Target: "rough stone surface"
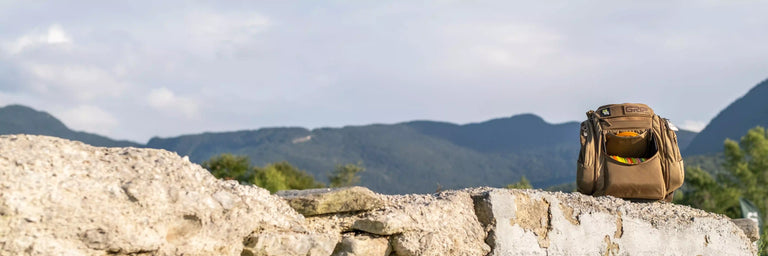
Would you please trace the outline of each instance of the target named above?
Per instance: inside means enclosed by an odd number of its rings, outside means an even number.
[[[322,214],[303,216],[289,206],[290,198],[315,197],[317,191],[284,193],[286,200],[259,188],[215,179],[209,172],[177,155],[163,150],[128,148],[100,148],[52,137],[16,135],[0,137],[0,255],[303,255],[318,256],[339,255],[479,255],[755,255],[755,249],[750,240],[736,224],[723,216],[669,203],[631,203],[620,199],[528,190],[477,188],[426,195],[377,195],[361,188],[352,196],[325,200],[349,202],[379,199],[374,207],[316,207]],[[321,197],[338,192],[325,192]]]
[[[303,233],[283,232],[267,232],[263,231],[246,238],[244,242],[244,248],[241,255],[246,255],[265,256],[269,255],[282,256],[326,256],[331,254],[339,240],[337,236],[330,234],[316,234],[307,235]]]
[[[515,190],[497,189],[483,190],[475,189],[473,193],[479,218],[490,232],[487,242],[494,248],[491,255],[755,255],[755,250],[750,241],[738,227],[726,217],[683,206],[666,203],[633,203],[610,197],[592,197],[576,194],[544,192],[533,190]]]
[[[732,220],[738,227],[742,229],[747,237],[753,242],[757,241],[760,237],[758,223],[752,219],[744,218],[740,218],[742,219],[732,219]]]
[[[320,215],[322,214],[352,212],[362,211],[374,209],[383,206],[383,201],[381,196],[364,187],[355,186],[355,187],[336,188],[332,189],[330,188],[303,190],[291,190],[278,192],[277,195],[286,200],[290,206],[300,213],[306,216]]]
[[[341,243],[337,246],[337,250],[331,255],[336,256],[389,256],[391,252],[388,239],[385,237],[377,237],[370,235],[357,235],[352,233],[348,233],[343,236]]]
[[[258,237],[265,233],[289,232],[297,237],[309,237],[303,228],[304,219],[280,199],[257,187],[239,185],[235,182],[217,180],[202,168],[175,154],[163,150],[128,148],[101,148],[56,138],[42,136],[12,135],[0,137],[0,255],[103,255],[107,253],[117,254],[194,255],[240,255],[245,237]],[[250,236],[256,229],[261,231]]]
[[[371,212],[364,215],[352,225],[352,229],[379,235],[391,235],[393,249],[396,255],[485,255],[490,251],[490,247],[484,242],[486,234],[474,211],[474,205],[469,193],[461,191],[450,191],[432,195],[418,195],[388,196],[392,206],[381,210]]]

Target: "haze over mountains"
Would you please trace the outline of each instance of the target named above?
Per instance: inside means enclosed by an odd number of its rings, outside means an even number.
[[[0,107],[0,134],[28,133],[54,136],[76,140],[99,146],[124,146],[162,148],[189,156],[191,161],[199,163],[223,152],[249,156],[253,163],[260,166],[284,160],[314,175],[317,180],[326,181],[326,176],[337,164],[362,163],[367,170],[362,173],[362,185],[379,192],[392,194],[433,192],[437,190],[475,186],[502,186],[518,181],[524,174],[537,188],[573,182],[575,175],[574,163],[578,152],[578,121],[551,125],[534,114],[525,114],[464,125],[431,121],[414,121],[395,124],[380,124],[334,128],[309,129],[293,127],[195,134],[166,138],[153,138],[146,144],[115,140],[94,134],[72,131],[50,114],[19,105]],[[768,83],[764,81],[720,113],[700,134],[682,130],[678,132],[680,146],[688,156],[721,152],[724,138],[738,139],[749,129],[757,125],[768,126]]]

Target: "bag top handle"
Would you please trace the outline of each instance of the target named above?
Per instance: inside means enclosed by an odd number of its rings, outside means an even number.
[[[652,109],[646,105],[641,103],[625,103],[621,104],[612,104],[601,106],[594,112],[601,118],[611,118],[632,116],[651,117],[655,115]]]

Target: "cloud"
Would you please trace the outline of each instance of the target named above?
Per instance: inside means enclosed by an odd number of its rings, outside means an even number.
[[[114,129],[112,136],[142,140],[158,135],[169,136],[206,130],[227,130],[289,125],[316,127],[426,119],[465,123],[527,112],[537,113],[552,123],[582,119],[584,111],[604,103],[644,101],[666,117],[681,121],[681,128],[700,130],[704,122],[685,123],[681,120],[708,120],[766,76],[768,51],[764,51],[766,19],[760,19],[768,6],[730,2],[706,2],[663,5],[644,3],[581,4],[497,1],[485,2],[448,1],[423,3],[362,1],[353,3],[284,4],[258,1],[232,2],[133,2],[122,4],[95,2],[22,1],[5,5],[0,4],[0,49],[0,94],[0,101],[19,103],[47,111],[93,105],[110,111],[124,124]],[[665,91],[661,94],[636,93],[649,91]],[[256,105],[280,108],[252,108]]]
[[[537,71],[544,66],[549,65],[555,60],[563,61],[564,58],[569,58],[571,53],[565,51],[566,36],[553,29],[543,25],[530,24],[519,22],[476,22],[454,24],[441,27],[438,31],[437,37],[440,44],[445,45],[445,52],[441,54],[443,59],[438,62],[456,71],[478,74],[479,73],[516,70]]]
[[[681,124],[679,124],[680,128],[686,130],[697,132],[701,131],[707,126],[708,122],[691,120],[686,120]]]
[[[197,102],[189,98],[178,96],[167,88],[163,87],[161,88],[153,89],[148,95],[147,100],[150,106],[161,111],[175,113],[181,113],[186,117],[192,119],[199,117],[198,106]]]
[[[125,88],[130,87],[127,83],[120,80],[110,72],[96,67],[72,65],[61,65],[30,63],[23,66],[31,77],[31,87],[37,94],[46,94],[50,96],[71,96],[76,102],[91,101],[103,97],[118,97]]]
[[[257,13],[222,13],[207,11],[196,11],[188,14],[186,20],[186,24],[192,34],[203,37],[212,38],[219,40],[224,39],[231,40],[242,37],[248,37],[258,33],[266,29],[271,23],[267,17]]]
[[[556,33],[537,26],[527,25],[489,25],[480,27],[483,28],[479,32],[471,33],[476,35],[469,38],[481,38],[482,41],[476,41],[472,42],[475,46],[470,47],[492,64],[502,65],[502,66],[523,68],[526,67],[535,67],[543,58],[554,57],[561,50],[559,45],[563,40],[562,36]]]
[[[188,38],[187,45],[199,54],[204,53],[220,55],[221,54],[230,54],[242,47],[246,47],[260,34],[268,29],[272,24],[270,19],[258,13],[252,12],[233,12],[225,13],[199,10],[186,14],[182,25],[187,34]]]
[[[5,44],[6,51],[13,55],[14,54],[18,54],[26,49],[42,45],[67,45],[72,43],[72,37],[65,31],[61,25],[57,24],[53,24],[45,31],[35,30],[18,38],[13,42]]]
[[[111,133],[115,127],[119,126],[119,121],[111,114],[96,106],[90,105],[80,105],[57,114],[57,117],[60,117],[64,123],[68,125],[71,129],[84,131],[94,132],[101,135],[107,135]]]
[[[60,103],[65,102],[72,104],[92,103],[102,98],[118,98],[130,84],[122,78],[120,72],[111,67],[111,62],[115,62],[115,57],[98,44],[88,42],[87,37],[79,44],[74,43],[73,36],[58,23],[54,23],[44,30],[39,28],[21,29],[21,35],[11,40],[4,40],[0,36],[0,45],[5,54],[0,54],[0,61],[5,63],[0,65],[0,82],[6,82],[0,87],[15,93],[27,94]]]

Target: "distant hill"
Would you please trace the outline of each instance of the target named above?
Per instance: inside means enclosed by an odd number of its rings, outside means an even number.
[[[143,145],[134,142],[113,140],[103,136],[84,132],[72,131],[60,121],[51,115],[45,112],[37,111],[31,108],[20,105],[10,105],[0,108],[0,134],[18,134],[22,133],[26,134],[54,136],[83,142],[94,146],[117,147],[138,147]]]
[[[368,171],[362,173],[362,185],[383,193],[430,193],[440,188],[447,189],[474,186],[493,186],[500,187],[518,181],[523,174],[537,187],[548,187],[573,182],[575,178],[575,163],[579,148],[578,138],[579,124],[575,122],[549,124],[536,115],[525,114],[478,123],[459,125],[445,122],[415,121],[389,125],[348,126],[341,128],[328,128],[309,130],[302,128],[269,128],[257,130],[189,135],[170,138],[152,138],[147,146],[175,151],[199,163],[221,153],[248,155],[256,166],[279,161],[287,161],[311,173],[320,180],[325,180],[327,174],[337,164],[362,162]],[[679,135],[680,144],[687,143],[696,133],[682,130]]]
[[[681,151],[684,151],[690,144],[696,136],[698,133],[692,131],[684,130],[680,129],[680,130],[676,132],[678,139],[678,145]]]
[[[55,136],[79,141],[98,146],[125,146],[161,148],[189,156],[191,161],[199,163],[223,152],[249,156],[256,166],[285,160],[313,174],[319,180],[326,181],[327,174],[338,164],[361,162],[367,170],[361,174],[362,184],[376,191],[389,194],[428,193],[441,189],[451,189],[475,186],[490,186],[501,187],[517,181],[524,175],[537,187],[542,188],[571,183],[575,180],[575,163],[579,148],[578,137],[579,125],[576,121],[551,125],[532,113],[463,125],[431,121],[416,121],[393,124],[380,124],[308,130],[304,128],[292,127],[226,132],[194,134],[168,138],[152,138],[146,145],[125,141],[116,141],[103,136],[70,130],[53,116],[24,106],[12,105],[0,109],[0,134],[26,133]],[[681,130],[678,134],[681,147],[696,134]]]
[[[749,129],[759,125],[764,127],[768,127],[768,79],[753,87],[748,93],[731,104],[717,115],[691,142],[684,152],[688,156],[696,155],[711,154],[723,151],[723,144],[726,138],[729,138],[737,141],[746,134]]]
[[[571,122],[555,125],[547,123],[538,116],[531,114],[523,114],[507,118],[495,119],[480,123],[461,125],[446,123],[426,121],[418,121],[403,123],[418,130],[423,134],[447,140],[459,146],[466,147],[479,152],[488,153],[508,153],[532,151],[547,149],[559,146],[571,146],[578,141],[579,122]]]
[[[515,182],[524,174],[537,188],[570,182],[575,179],[575,160],[578,153],[578,123],[574,122],[554,125],[545,122],[535,115],[526,114],[507,118],[496,119],[481,123],[462,125],[440,122],[418,121],[389,125],[371,125],[309,130],[301,128],[274,128],[246,131],[189,135],[171,138],[152,138],[147,147],[168,149],[190,157],[193,162],[201,162],[215,155],[226,152],[247,155],[258,165],[285,160],[313,174],[320,180],[324,180],[328,172],[337,164],[362,162],[368,171],[362,173],[362,185],[383,193],[429,193],[437,190],[473,186],[502,186]]]

